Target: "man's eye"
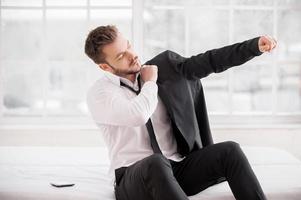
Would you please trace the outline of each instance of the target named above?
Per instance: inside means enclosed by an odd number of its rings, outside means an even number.
[[[124,55],[122,53],[118,58],[119,61]]]

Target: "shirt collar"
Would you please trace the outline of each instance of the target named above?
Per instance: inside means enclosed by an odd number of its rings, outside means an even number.
[[[104,71],[104,75],[113,83],[119,86],[121,81],[131,87],[135,89],[138,89],[138,84],[137,77],[139,76],[140,72],[138,73],[136,73],[136,78],[134,83],[133,83],[129,80],[123,77],[121,77],[106,71]]]

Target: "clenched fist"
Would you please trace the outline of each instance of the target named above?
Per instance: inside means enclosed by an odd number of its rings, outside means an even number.
[[[158,70],[158,69],[156,65],[143,65],[141,68],[141,72],[140,70],[142,80],[145,82],[149,81],[153,81],[156,82],[157,80],[158,74],[157,76]]]
[[[277,41],[273,38],[269,36],[265,35],[267,36],[262,36],[259,38],[258,45],[260,52],[264,53],[265,52],[271,52],[271,50],[273,50],[277,45]]]

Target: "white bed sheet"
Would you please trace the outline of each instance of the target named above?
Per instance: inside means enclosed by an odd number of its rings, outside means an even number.
[[[113,188],[110,183],[110,178],[107,174],[109,162],[106,149],[102,147],[0,147],[0,200],[58,200],[62,199],[83,200],[114,200]],[[248,158],[268,198],[272,200],[301,200],[301,162],[286,151],[278,149],[266,147],[242,147]],[[196,195],[189,197],[190,200],[235,200],[226,181],[223,183],[213,186],[203,191]],[[53,181],[65,181],[75,183],[75,186],[66,188],[55,188],[49,184]]]

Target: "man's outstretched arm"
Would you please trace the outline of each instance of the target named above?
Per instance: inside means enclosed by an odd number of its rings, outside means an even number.
[[[189,79],[197,79],[205,77],[211,73],[218,73],[226,70],[231,67],[240,65],[248,61],[256,56],[258,56],[265,52],[271,52],[275,48],[277,44],[276,40],[268,36],[263,36],[252,39],[243,42],[237,43],[217,49],[210,50],[192,57],[188,58],[184,58],[174,52],[170,52],[168,55],[170,62],[172,62],[176,68],[177,71],[182,74]]]

